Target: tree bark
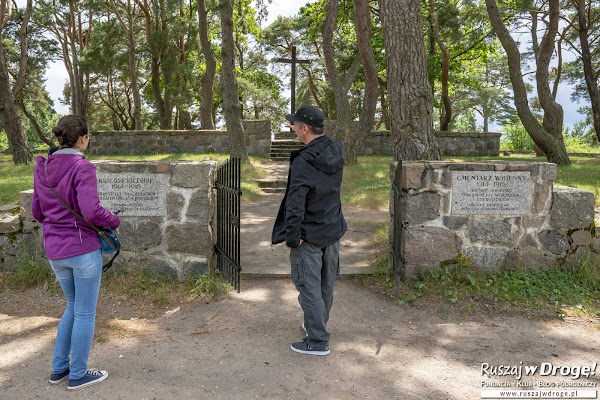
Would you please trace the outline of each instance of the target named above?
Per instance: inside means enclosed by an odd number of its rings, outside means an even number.
[[[136,48],[133,23],[136,16],[135,3],[131,0],[127,0],[127,5],[120,3],[126,10],[127,16],[127,21],[123,20],[120,10],[117,8],[115,0],[111,0],[110,2],[117,18],[127,35],[127,39],[129,52],[129,65],[128,65],[133,101],[133,130],[143,130],[142,117],[141,97],[139,92],[139,88],[137,72]]]
[[[449,131],[449,127],[452,116],[452,106],[449,95],[448,81],[449,79],[449,56],[447,48],[440,36],[436,10],[434,0],[429,0],[430,15],[431,21],[431,25],[433,37],[440,50],[442,56],[441,81],[442,89],[441,98],[444,108],[440,121],[440,131]]]
[[[342,140],[346,144],[347,158],[350,152],[357,151],[350,146],[346,142],[350,134],[350,126],[351,122],[350,107],[346,89],[338,72],[335,63],[335,59],[333,47],[333,37],[337,19],[339,3],[338,0],[328,0],[326,7],[326,21],[323,27],[323,53],[325,61],[327,73],[327,77],[333,91],[336,107],[336,122],[333,135],[337,138]]]
[[[167,130],[171,129],[172,125],[172,111],[168,100],[163,96],[161,88],[161,49],[157,49],[152,46],[153,40],[153,21],[155,30],[160,30],[162,24],[158,21],[159,15],[152,15],[147,0],[136,0],[145,17],[145,33],[151,59],[150,63],[151,67],[151,85],[154,102],[159,122],[160,129]],[[164,82],[165,88],[168,82]]]
[[[32,153],[26,136],[23,129],[18,112],[18,107],[15,98],[15,91],[18,96],[22,86],[19,79],[15,82],[15,86],[11,88],[8,67],[5,56],[4,44],[0,39],[0,117],[2,118],[3,126],[8,138],[13,159],[14,165],[28,164],[33,161]],[[4,28],[6,21],[9,17],[7,0],[0,0],[0,38],[2,37]],[[23,41],[23,36],[22,41],[21,55],[20,70],[18,76],[24,76],[27,63],[27,41]],[[26,9],[25,16],[22,22],[22,32],[26,32],[31,12],[32,0],[28,0]]]
[[[525,128],[537,146],[542,149],[548,161],[558,164],[571,164],[562,138],[563,110],[553,99],[548,82],[548,68],[558,27],[558,0],[550,0],[550,22],[546,33],[539,48],[536,72],[538,96],[544,112],[544,122],[541,126],[530,110],[527,97],[527,93],[521,70],[521,59],[519,49],[511,36],[502,19],[495,0],[486,0],[487,11],[493,28],[507,54],[510,78],[512,83],[514,94],[514,100],[518,115]]]
[[[371,133],[374,123],[378,97],[378,71],[371,41],[371,17],[368,0],[354,0],[354,18],[359,54],[363,67],[365,83],[365,89],[361,112],[359,119],[359,126],[355,133],[351,135],[351,145],[347,145],[347,150],[349,146],[354,149],[353,154],[347,154],[346,162],[351,165],[356,164],[357,160],[358,151],[363,145],[367,136]]]
[[[579,25],[578,31],[579,35],[581,50],[581,54],[586,85],[590,96],[591,102],[594,129],[600,142],[600,91],[598,87],[597,82],[593,68],[591,52],[589,42],[589,24],[587,19],[589,14],[586,11],[586,0],[577,0],[576,5],[578,17]]]
[[[394,138],[394,156],[396,160],[438,160],[441,156],[433,128],[433,110],[431,89],[429,85],[426,68],[426,54],[422,31],[422,26],[420,2],[416,0],[379,0],[383,31],[387,65],[388,96],[390,107],[390,120],[391,134]]]
[[[197,0],[197,6],[199,25],[199,32],[201,48],[201,53],[204,54],[204,60],[206,64],[206,70],[201,80],[201,102],[199,108],[201,129],[211,130],[215,128],[213,117],[213,109],[214,83],[216,71],[216,58],[208,34],[208,14],[205,0]]]
[[[233,21],[233,0],[220,0],[219,5],[221,17],[222,39],[222,59],[221,82],[223,101],[223,108],[229,139],[230,156],[240,158],[242,162],[247,163],[249,162],[245,141],[244,129],[242,123],[240,112],[241,108],[239,101],[235,64],[235,51]]]

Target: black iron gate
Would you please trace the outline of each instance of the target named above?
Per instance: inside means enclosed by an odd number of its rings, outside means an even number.
[[[394,174],[394,179],[392,183],[392,198],[393,204],[391,208],[392,230],[392,242],[391,255],[393,267],[393,271],[395,280],[395,288],[397,295],[399,292],[400,282],[404,274],[402,243],[402,231],[407,223],[403,219],[402,207],[404,198],[404,193],[402,189],[402,161],[398,161]]]
[[[217,238],[215,247],[215,251],[217,256],[217,267],[224,281],[228,282],[234,286],[238,293],[240,292],[240,275],[241,271],[240,256],[240,220],[241,214],[240,210],[241,186],[241,160],[238,158],[231,158],[224,164],[219,167],[217,172],[216,183],[217,204],[216,211],[216,234]]]

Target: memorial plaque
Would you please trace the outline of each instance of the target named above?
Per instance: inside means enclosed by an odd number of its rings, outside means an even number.
[[[451,210],[451,215],[523,215],[529,213],[530,182],[530,171],[507,172],[475,171],[452,171]]]
[[[134,173],[111,173],[97,172],[98,186],[98,190],[101,203],[104,207],[112,211],[119,211],[119,216],[166,216],[166,187],[168,176],[164,174]]]

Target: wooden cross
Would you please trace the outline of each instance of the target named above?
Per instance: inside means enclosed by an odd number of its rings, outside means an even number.
[[[297,59],[296,52],[296,46],[292,46],[292,58],[290,59],[281,58],[275,59],[275,62],[290,63],[292,64],[291,88],[291,114],[294,114],[296,110],[295,107],[295,91],[296,69],[296,64],[306,64],[310,63],[310,60],[303,60]]]

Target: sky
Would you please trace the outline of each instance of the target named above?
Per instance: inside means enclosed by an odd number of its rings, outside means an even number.
[[[46,87],[55,104],[55,109],[62,114],[66,114],[68,111],[67,107],[60,103],[59,98],[61,98],[64,85],[68,80],[68,75],[62,61],[52,62],[46,74]],[[567,85],[561,82],[557,96],[557,102],[562,105],[564,112],[564,125],[570,127],[575,123],[583,119],[583,116],[576,111],[583,105],[572,102],[570,98],[571,88]],[[267,19],[262,26],[266,26],[272,22],[279,16],[291,16],[296,14],[302,6],[309,2],[309,0],[297,0],[293,1],[287,0],[274,0],[268,7],[269,13]],[[286,89],[283,95],[289,99],[289,89]],[[498,130],[501,128],[496,126],[491,126],[491,130]],[[19,0],[17,4],[25,2],[23,0]]]
[[[46,88],[54,102],[55,110],[62,115],[68,113],[68,107],[62,104],[59,99],[63,97],[62,92],[65,84],[70,79],[62,61],[56,61],[51,63],[45,75],[46,81]],[[296,14],[302,6],[309,2],[308,0],[297,0],[293,1],[287,0],[275,0],[268,6],[269,14],[262,26],[266,26],[275,20],[279,16],[292,16]],[[24,0],[16,1],[19,6],[24,5]]]

